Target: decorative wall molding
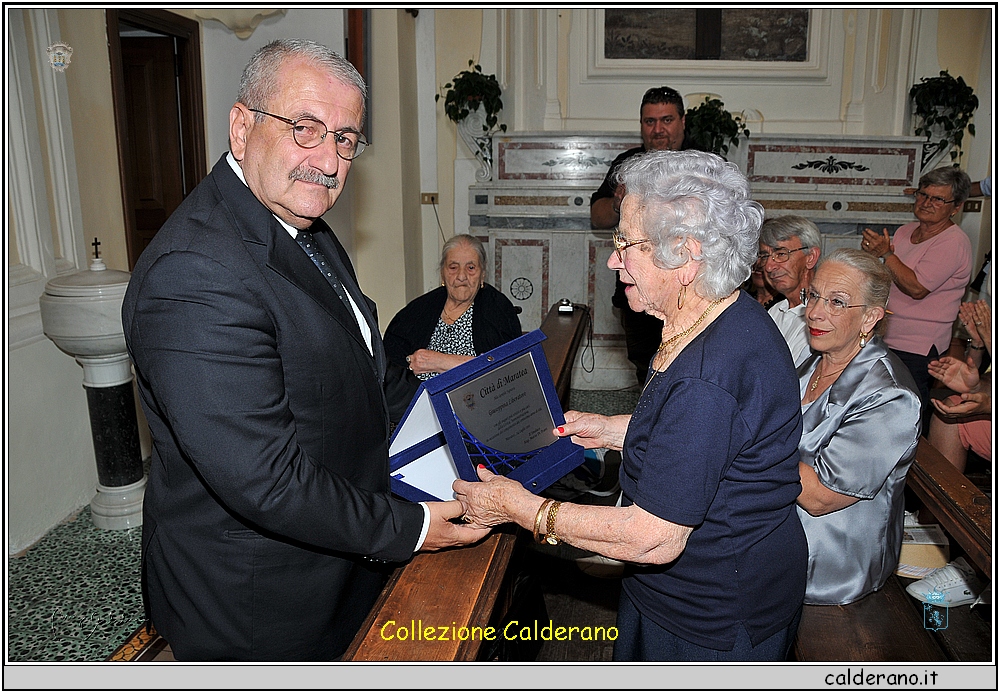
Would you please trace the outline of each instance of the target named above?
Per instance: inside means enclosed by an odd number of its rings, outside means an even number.
[[[13,223],[13,238],[20,263],[8,266],[8,322],[9,348],[13,349],[41,340],[43,336],[38,301],[48,280],[58,275],[75,271],[84,259],[81,213],[65,73],[56,73],[40,55],[30,56],[27,38],[30,29],[35,48],[40,51],[60,39],[56,10],[12,10],[9,15],[8,80],[8,169],[20,174],[8,177],[8,192]],[[49,184],[38,154],[45,151],[48,158],[50,177]],[[40,129],[45,131],[47,150],[42,149]],[[57,225],[53,228],[50,213],[50,188],[52,193],[51,209]],[[36,111],[36,96],[43,111]]]
[[[44,174],[36,153],[41,151],[24,14],[26,10],[12,10],[8,16],[8,170],[20,173],[7,178],[10,209],[13,219],[13,234],[19,262],[8,267],[8,324],[9,348],[15,348],[42,338],[41,323],[37,300],[43,289],[47,276],[55,271]]]
[[[288,11],[284,9],[265,9],[261,8],[241,9],[230,9],[206,8],[191,10],[192,15],[200,20],[208,19],[215,20],[223,24],[235,34],[239,39],[248,39],[260,23],[267,17],[277,14],[283,15]]]
[[[56,223],[55,234],[59,242],[55,258],[57,274],[64,274],[76,271],[86,265],[86,252],[70,112],[65,73],[55,71],[44,61],[35,59],[35,70],[42,110],[41,124],[46,134],[52,201]],[[30,10],[35,47],[48,46],[60,40],[60,32],[56,10]]]
[[[740,81],[795,83],[809,84],[827,81],[830,47],[831,11],[827,9],[811,9],[808,60],[801,63],[707,60],[610,59],[604,57],[604,9],[590,9],[586,11],[587,37],[587,68],[584,82],[657,81],[668,75],[677,85],[682,82],[674,76],[690,79],[732,79]]]

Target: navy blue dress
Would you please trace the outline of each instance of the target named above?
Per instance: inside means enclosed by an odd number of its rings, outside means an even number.
[[[662,374],[653,371],[632,417],[624,443],[621,479],[624,506],[634,503],[668,522],[695,527],[680,557],[666,566],[631,566],[623,582],[623,591],[640,613],[677,637],[706,648],[730,651],[742,626],[755,646],[790,624],[803,601],[808,547],[794,504],[800,492],[797,448],[801,432],[798,380],[784,340],[761,305],[741,291],[737,300],[688,345]]]

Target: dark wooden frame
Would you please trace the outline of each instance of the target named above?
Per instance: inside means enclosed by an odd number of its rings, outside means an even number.
[[[347,58],[358,71],[366,83],[368,90],[365,106],[365,120],[362,129],[369,143],[373,144],[372,121],[371,113],[372,105],[372,69],[370,33],[371,29],[371,9],[347,9],[347,39],[346,48]]]
[[[138,250],[132,247],[132,237],[135,230],[133,211],[136,197],[135,180],[131,170],[130,144],[126,126],[126,112],[124,80],[119,32],[122,23],[170,35],[180,40],[180,73],[179,77],[181,122],[181,144],[184,160],[185,195],[208,173],[207,165],[199,23],[164,10],[108,9],[106,13],[107,34],[122,192],[126,242],[130,271],[138,259]]]

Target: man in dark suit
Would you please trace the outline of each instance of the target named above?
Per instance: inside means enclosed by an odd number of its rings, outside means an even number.
[[[354,158],[363,150],[364,83],[350,64],[322,45],[288,39],[267,45],[249,61],[230,118],[230,151],[163,226],[136,265],[122,308],[125,334],[153,441],[153,457],[145,499],[142,553],[144,595],[150,619],[180,660],[326,660],[341,656],[384,585],[385,563],[407,560],[416,551],[470,543],[486,534],[447,521],[461,514],[459,502],[412,504],[390,496],[387,451],[388,416],[382,389],[385,361],[373,303],[361,292],[346,251],[320,217],[336,202]]]

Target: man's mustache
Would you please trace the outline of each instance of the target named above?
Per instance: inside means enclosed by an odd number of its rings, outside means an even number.
[[[327,175],[313,169],[300,165],[290,172],[289,177],[292,180],[299,180],[322,185],[330,189],[337,189],[339,186],[339,181],[336,175]]]

